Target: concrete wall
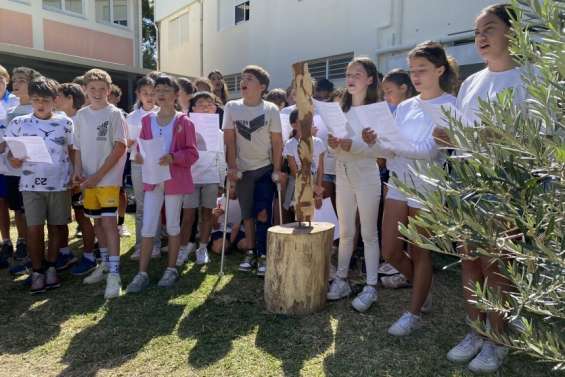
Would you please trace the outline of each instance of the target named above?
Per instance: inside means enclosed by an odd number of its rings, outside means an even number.
[[[206,75],[211,69],[218,69],[226,75],[237,73],[246,65],[252,63],[264,66],[272,75],[272,87],[286,87],[290,82],[292,62],[318,58],[352,52],[356,55],[367,55],[377,60],[381,72],[405,64],[405,52],[419,42],[431,39],[446,39],[451,45],[453,40],[472,38],[473,20],[482,8],[496,2],[491,0],[456,1],[444,0],[251,0],[250,20],[237,25],[229,24],[226,20],[233,19],[234,5],[244,0],[203,0],[204,7],[203,38],[203,71]],[[155,0],[156,13],[161,29],[161,69],[169,72],[193,76],[200,76],[200,26],[199,21],[200,1],[189,1]],[[182,49],[170,50],[166,34],[167,25],[174,16],[187,9],[192,13],[189,39]],[[452,46],[449,53],[460,59],[460,64],[473,64],[480,61],[471,44],[464,46]]]

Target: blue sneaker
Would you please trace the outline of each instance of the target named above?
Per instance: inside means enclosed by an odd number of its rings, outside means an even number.
[[[55,263],[55,267],[56,271],[62,271],[68,268],[72,265],[76,263],[78,260],[72,253],[68,254],[66,254],[58,253],[57,259]]]
[[[78,263],[70,270],[70,273],[75,276],[81,276],[89,273],[95,269],[97,265],[96,261],[92,261],[87,258],[82,257]]]
[[[25,262],[14,266],[9,269],[9,273],[14,276],[20,276],[29,273],[30,270],[31,272],[31,261],[25,261]]]

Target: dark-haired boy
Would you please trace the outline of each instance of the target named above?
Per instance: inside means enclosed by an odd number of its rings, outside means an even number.
[[[6,129],[6,136],[16,137],[27,136],[35,136],[43,138],[53,163],[32,163],[25,160],[14,158],[9,151],[8,158],[13,167],[22,171],[19,187],[22,194],[27,226],[28,248],[32,264],[32,279],[30,291],[33,294],[59,287],[60,283],[55,267],[58,253],[64,234],[63,229],[68,223],[70,219],[71,198],[69,189],[72,167],[70,156],[73,134],[73,122],[63,114],[53,112],[55,99],[57,96],[58,84],[54,81],[43,77],[30,82],[28,91],[34,113],[14,118]],[[44,233],[45,222],[47,224],[49,241],[47,255],[44,261],[45,240]]]
[[[256,266],[257,275],[264,276],[266,268],[266,246],[267,230],[271,224],[272,206],[275,189],[274,182],[279,178],[282,155],[282,137],[279,111],[276,105],[261,99],[269,85],[269,75],[263,68],[256,66],[247,66],[242,72],[240,88],[243,99],[227,102],[224,111],[223,125],[229,178],[232,182],[237,182],[236,190],[240,203],[248,244],[250,249],[240,267],[240,271],[250,271]],[[256,261],[255,251],[258,256]]]

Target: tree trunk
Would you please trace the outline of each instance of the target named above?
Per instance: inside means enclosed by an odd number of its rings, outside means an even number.
[[[308,227],[300,227],[297,222],[280,226],[271,227],[268,231],[267,269],[265,279],[264,295],[267,309],[272,313],[295,315],[312,313],[321,310],[325,305],[328,286],[328,277],[334,225],[327,223],[313,223]]]

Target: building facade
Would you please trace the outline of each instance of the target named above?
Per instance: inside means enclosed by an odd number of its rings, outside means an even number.
[[[225,74],[233,96],[238,96],[238,74],[246,64],[258,64],[266,68],[272,75],[272,87],[288,87],[291,77],[291,64],[298,61],[309,61],[310,70],[316,78],[327,77],[339,85],[343,83],[346,64],[354,56],[365,55],[374,59],[382,73],[396,67],[406,67],[405,53],[418,43],[427,40],[435,40],[444,43],[452,56],[456,58],[465,76],[481,67],[481,61],[473,46],[473,21],[481,9],[496,2],[484,0],[298,0],[155,0],[155,19],[159,27],[159,50],[160,70],[192,77],[204,76],[213,69],[218,69]]]
[[[112,75],[114,81],[127,93],[122,100],[125,106],[133,101],[133,86],[137,77],[144,73],[142,65],[141,0],[0,0],[0,63],[9,69],[22,65],[36,69],[45,75],[61,81],[69,81],[93,67],[105,69]]]

